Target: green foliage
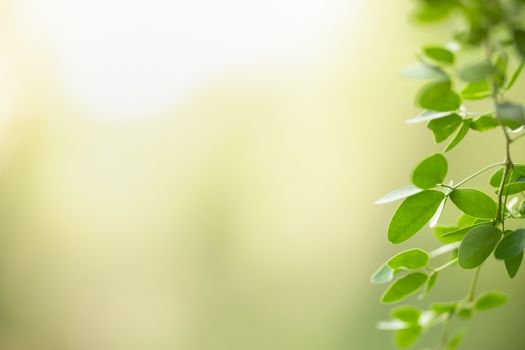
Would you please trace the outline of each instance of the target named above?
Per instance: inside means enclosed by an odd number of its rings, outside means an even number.
[[[437,153],[425,159],[420,163],[417,166],[414,170],[412,176],[412,183],[418,187],[422,189],[430,189],[443,182],[447,174],[448,168],[448,164],[446,158],[441,154]],[[444,120],[444,118],[438,120]]]
[[[392,219],[388,228],[388,238],[390,242],[398,244],[405,241],[411,237],[421,229],[432,217],[438,208],[441,202],[445,197],[445,193],[435,190],[426,190],[416,194],[405,199],[397,210]]]
[[[506,295],[498,291],[489,291],[481,294],[476,300],[474,306],[476,310],[483,311],[501,306],[507,302],[508,298]]]
[[[498,228],[491,225],[482,225],[473,228],[467,233],[461,242],[458,253],[458,264],[465,269],[471,269],[480,266],[489,256],[493,252],[501,237],[502,233]]]
[[[451,200],[456,206],[459,209],[467,215],[478,218],[494,218],[497,211],[497,206],[493,199],[484,193],[474,189],[456,189],[451,192],[449,196]]]
[[[427,274],[419,272],[413,272],[397,280],[389,286],[383,295],[381,299],[382,303],[394,303],[402,300],[412,294],[413,294],[424,285],[428,278]]]
[[[434,303],[425,308],[409,305],[395,307],[390,314],[391,320],[378,323],[378,328],[393,332],[395,344],[400,348],[413,347],[419,338],[432,328],[442,326],[444,330],[441,344],[432,349],[451,350],[459,347],[465,332],[451,329],[455,318],[470,320],[477,312],[488,310],[505,304],[508,298],[503,292],[491,291],[475,295],[480,268],[488,262],[503,264],[510,278],[514,278],[519,271],[525,252],[525,228],[519,228],[520,220],[525,219],[525,165],[514,164],[511,157],[511,146],[525,135],[525,111],[522,103],[507,100],[504,93],[513,87],[520,78],[525,62],[525,0],[464,1],[450,0],[416,0],[417,7],[412,17],[420,24],[447,20],[451,16],[462,21],[453,32],[450,41],[441,45],[423,45],[418,62],[408,66],[402,72],[403,76],[424,81],[415,98],[415,104],[423,109],[419,115],[407,120],[408,124],[426,123],[437,145],[451,139],[441,152],[448,152],[459,147],[470,133],[485,133],[495,129],[502,129],[505,143],[501,150],[504,160],[500,163],[488,165],[460,181],[445,182],[450,167],[446,156],[438,152],[424,158],[412,172],[411,185],[392,191],[375,202],[381,204],[402,200],[388,225],[388,240],[395,244],[407,241],[426,225],[434,228],[434,235],[439,246],[430,252],[419,248],[406,249],[387,260],[372,277],[372,282],[378,284],[390,283],[381,298],[383,303],[395,303],[410,297],[420,291],[419,299],[428,297],[434,286],[446,282],[444,271],[455,266],[463,270],[473,269],[472,281],[466,295],[450,302]],[[450,201],[459,215],[456,223],[451,225],[439,224],[441,211]],[[485,188],[465,188],[465,183],[495,168]],[[511,219],[515,222],[516,230],[505,229]],[[436,257],[445,262],[436,267]],[[482,151],[472,156],[481,159]],[[477,103],[470,105],[472,99]]]

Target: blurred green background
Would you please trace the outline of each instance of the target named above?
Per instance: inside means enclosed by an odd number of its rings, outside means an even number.
[[[265,3],[232,1],[171,5],[163,1],[71,1],[1,0],[0,20],[0,350],[259,350],[326,349],[379,350],[393,348],[389,334],[375,330],[374,323],[388,317],[388,308],[377,301],[384,288],[369,284],[369,275],[389,256],[416,243],[394,247],[386,241],[386,227],[396,205],[374,206],[373,201],[393,189],[408,184],[410,169],[427,154],[439,150],[425,126],[405,125],[404,120],[418,113],[411,100],[419,84],[399,77],[400,68],[413,61],[420,44],[447,40],[451,26],[419,27],[409,21],[412,1],[272,1]],[[523,273],[510,282],[501,263],[492,262],[483,268],[479,289],[502,288],[513,297],[508,305],[471,321],[463,349],[525,349]],[[503,157],[503,140],[498,131],[482,135],[469,135],[467,141],[448,155],[455,181]],[[452,268],[439,282],[429,299],[442,302],[465,294],[471,273]],[[414,241],[430,250],[438,245],[427,228]],[[524,161],[523,146],[515,145],[515,161]],[[452,222],[457,214],[449,209],[441,220]],[[521,80],[513,97],[520,99],[525,85]],[[439,335],[429,334],[429,345]]]

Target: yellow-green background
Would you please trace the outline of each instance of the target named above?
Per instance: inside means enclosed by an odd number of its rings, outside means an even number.
[[[452,24],[421,28],[409,22],[412,1],[362,1],[351,23],[327,42],[331,50],[323,59],[284,74],[269,74],[256,70],[210,77],[173,108],[151,117],[116,121],[94,118],[68,98],[67,89],[58,83],[44,41],[23,45],[9,29],[14,19],[3,15],[2,54],[15,62],[14,79],[18,87],[8,115],[2,117],[0,148],[0,349],[5,350],[365,350],[392,349],[390,335],[375,330],[374,323],[388,316],[388,307],[378,303],[383,287],[369,284],[369,276],[385,258],[416,243],[430,250],[438,245],[425,228],[414,241],[395,247],[386,242],[386,227],[396,205],[374,206],[373,201],[390,190],[407,184],[411,168],[428,153],[440,151],[423,125],[406,125],[402,121],[418,113],[412,101],[419,83],[401,79],[398,72],[402,66],[413,61],[418,47],[424,43],[440,43],[447,39]],[[481,273],[480,290],[499,287],[512,295],[508,306],[474,316],[463,349],[514,350],[525,349],[523,272],[512,282],[506,276],[502,264],[491,262]],[[504,145],[499,131],[468,136],[462,145],[449,153],[450,179],[461,179],[482,166],[502,159]],[[464,296],[471,273],[453,268],[443,273],[429,300],[444,301]],[[515,160],[523,159],[524,145],[514,145]],[[523,80],[515,87],[514,98],[523,98]],[[449,209],[442,220],[452,222],[456,212]],[[432,343],[438,333],[428,335]]]

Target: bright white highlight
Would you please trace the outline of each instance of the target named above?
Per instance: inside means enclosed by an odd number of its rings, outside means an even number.
[[[235,0],[192,0],[188,1],[150,0],[15,0],[18,15],[29,17],[25,24],[37,22],[37,34],[45,39],[46,45],[51,45],[51,54],[66,89],[76,103],[90,114],[107,118],[127,118],[155,114],[173,105],[196,85],[225,72],[252,70],[262,71],[292,67],[311,58],[334,33],[348,25],[350,6],[358,1],[346,0],[275,0],[257,1]]]

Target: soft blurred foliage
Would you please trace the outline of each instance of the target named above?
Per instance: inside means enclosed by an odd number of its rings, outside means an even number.
[[[385,256],[406,247],[391,247],[385,240],[387,221],[394,206],[375,207],[373,201],[385,193],[408,183],[408,170],[435,147],[429,131],[402,122],[417,113],[411,98],[418,84],[399,78],[399,68],[413,61],[419,43],[433,38],[437,44],[447,37],[447,24],[422,29],[409,23],[412,2],[354,1],[339,14],[340,21],[316,40],[316,49],[280,66],[276,62],[210,74],[182,94],[169,108],[147,115],[115,118],[99,116],[75,97],[59,75],[64,61],[56,59],[53,43],[57,38],[32,23],[32,9],[48,5],[50,15],[61,1],[1,0],[0,24],[0,350],[142,350],[186,349],[190,350],[391,349],[389,336],[374,329],[375,322],[386,317],[386,309],[376,303],[382,288],[369,284],[369,277]],[[484,268],[480,288],[501,287],[513,296],[509,305],[475,321],[465,341],[465,349],[522,349],[525,335],[519,331],[524,320],[523,275],[511,282],[504,276],[502,263]],[[487,158],[497,161],[502,157],[502,137],[496,132],[479,140],[475,134],[448,156],[458,179],[485,164]],[[464,293],[469,276],[457,270],[433,292],[436,299],[456,298]],[[432,249],[436,244],[428,229],[417,235],[422,245]],[[316,2],[317,7],[341,6],[340,0]],[[147,80],[148,89],[163,95],[162,89]],[[121,97],[125,103],[138,104],[137,96]],[[233,9],[231,21],[249,14]],[[80,38],[71,52],[89,44]],[[95,30],[99,24],[95,17],[86,31]],[[112,101],[111,89],[105,89],[106,100]],[[106,11],[102,3],[96,1],[97,11]],[[293,11],[281,13],[284,18],[295,16]],[[112,1],[125,10],[127,2]],[[244,47],[232,47],[233,57]],[[215,30],[202,23],[205,31]],[[183,64],[174,70],[184,72]]]

